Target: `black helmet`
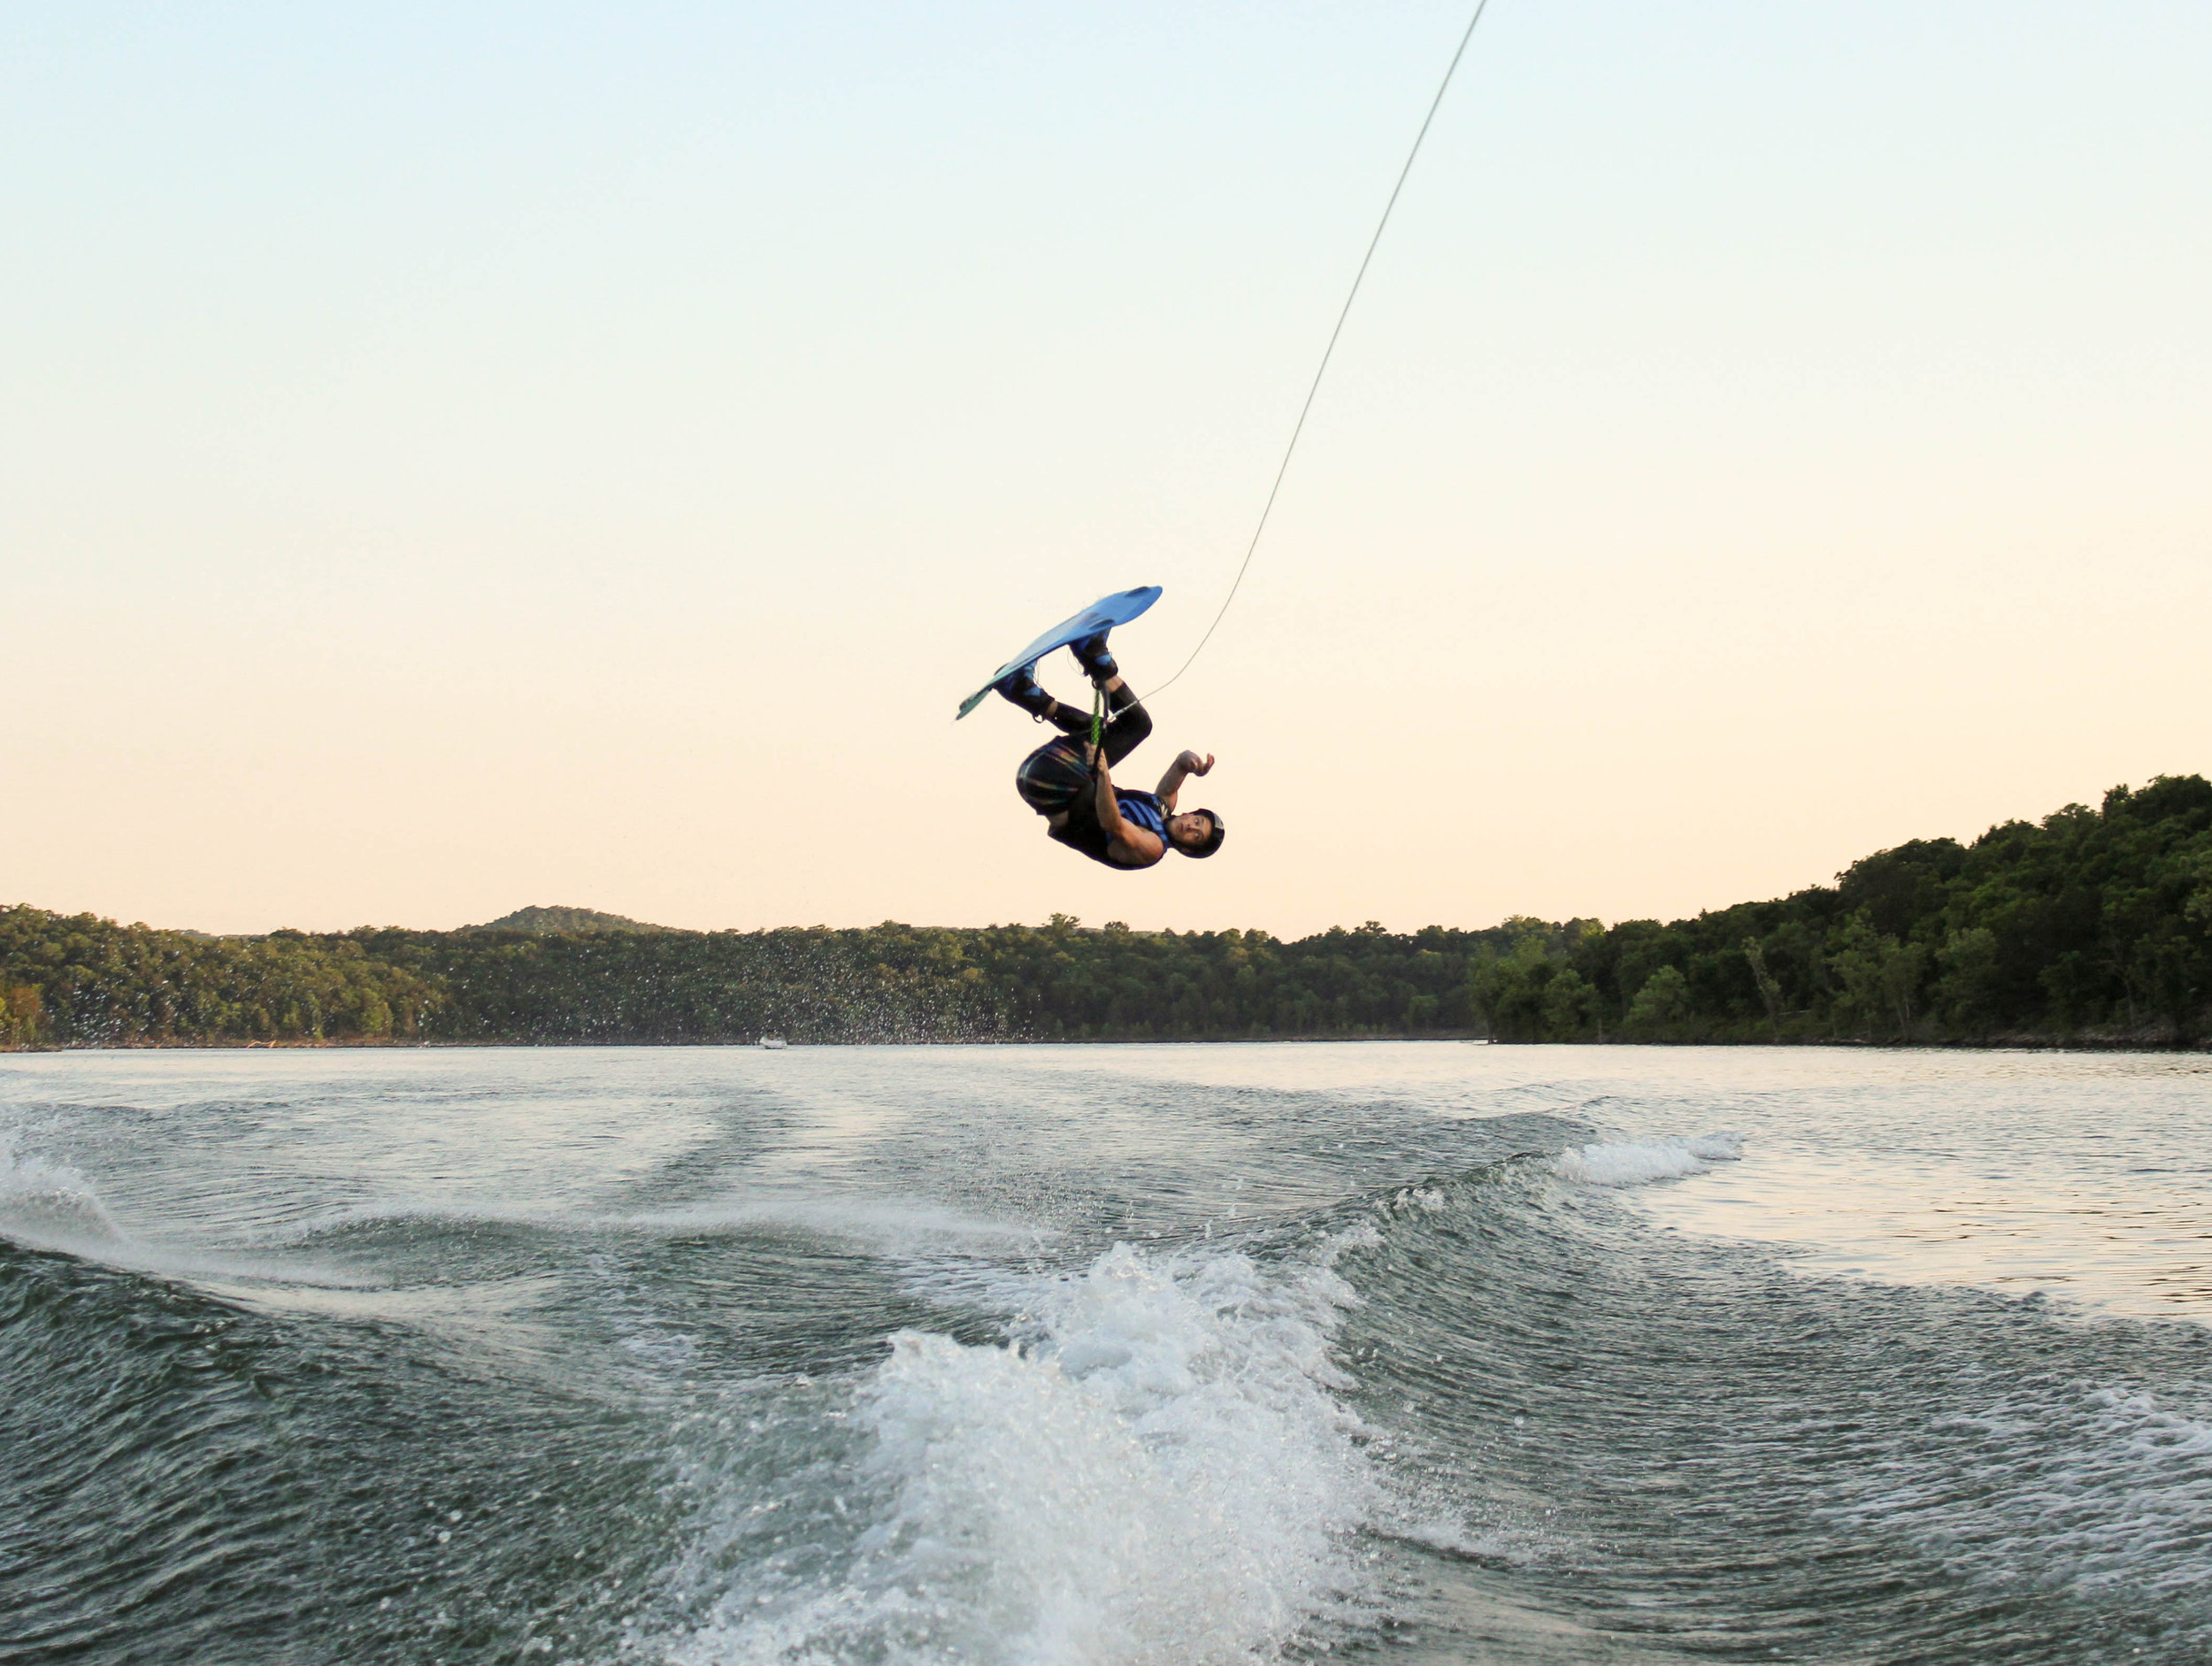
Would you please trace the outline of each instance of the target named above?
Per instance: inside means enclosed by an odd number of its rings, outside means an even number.
[[[1210,824],[1210,832],[1205,841],[1196,848],[1177,846],[1185,855],[1195,858],[1210,856],[1221,848],[1225,833],[1225,825],[1218,813],[1210,809],[1201,809],[1192,812],[1207,817]]]

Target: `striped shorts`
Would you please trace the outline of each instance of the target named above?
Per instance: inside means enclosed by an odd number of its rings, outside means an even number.
[[[1048,817],[1063,813],[1095,784],[1085,759],[1088,754],[1089,724],[1087,714],[1081,714],[1078,731],[1058,736],[1034,750],[1023,760],[1017,772],[1017,792],[1038,814]],[[1150,734],[1152,721],[1142,706],[1133,702],[1115,715],[1102,735],[1109,767],[1117,765]]]

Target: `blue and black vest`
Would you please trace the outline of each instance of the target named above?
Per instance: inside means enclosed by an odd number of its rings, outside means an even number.
[[[1139,871],[1111,860],[1108,853],[1112,841],[1098,823],[1088,794],[1071,806],[1065,826],[1049,831],[1049,836],[1106,865],[1124,871]],[[1115,794],[1122,818],[1133,826],[1141,827],[1160,838],[1164,847],[1170,842],[1165,831],[1167,814],[1164,804],[1156,793],[1116,788]]]

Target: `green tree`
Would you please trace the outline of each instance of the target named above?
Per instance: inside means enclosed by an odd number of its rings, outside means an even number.
[[[1766,1011],[1770,1032],[1776,1040],[1779,1040],[1782,1011],[1782,995],[1779,983],[1769,971],[1762,945],[1755,937],[1745,937],[1742,945],[1742,951],[1750,968],[1761,999]]]
[[[1546,1027],[1545,991],[1557,970],[1551,940],[1557,929],[1522,917],[1507,921],[1503,929],[1513,933],[1510,948],[1502,956],[1492,947],[1480,951],[1470,979],[1470,997],[1492,1038],[1507,1041],[1531,1041],[1541,1039]]]
[[[1988,1033],[1997,1020],[1999,995],[1999,943],[1995,933],[1985,926],[1951,930],[1935,956],[1939,971],[1935,996],[1940,1012],[1954,1033],[1978,1036]]]
[[[1655,969],[1637,991],[1628,1009],[1627,1020],[1632,1032],[1645,1037],[1663,1036],[1689,1016],[1690,994],[1688,981],[1678,967],[1663,964]]]
[[[1544,1040],[1563,1041],[1582,1039],[1594,1023],[1597,994],[1571,965],[1558,968],[1544,986],[1541,1004]]]
[[[1895,937],[1876,933],[1866,910],[1855,913],[1839,933],[1832,964],[1846,993],[1838,1004],[1839,1017],[1863,1033],[1892,1031],[1898,1039],[1909,1038],[1928,954],[1922,945],[1900,943]]]

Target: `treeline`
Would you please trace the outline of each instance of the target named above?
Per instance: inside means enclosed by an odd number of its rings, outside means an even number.
[[[327,1039],[378,1040],[426,1035],[429,1016],[442,1006],[443,991],[421,976],[369,954],[356,936],[316,937],[286,930],[261,938],[211,938],[201,933],[122,925],[88,915],[65,917],[20,905],[0,911],[0,1043],[94,1046],[170,1042]]]
[[[2212,784],[2195,775],[2160,778],[2140,790],[2114,787],[2097,810],[2072,804],[2037,823],[2006,822],[1965,847],[1949,839],[1914,841],[1854,863],[1835,885],[1673,922],[1548,927],[1525,921],[1510,951],[1485,960],[1475,974],[1477,1004],[1497,1040],[1825,1040],[1998,1042],[2097,1041],[2192,1046],[2205,1038],[2212,998]]]
[[[778,1034],[797,1042],[840,1042],[1468,1033],[1478,1028],[1470,977],[1481,954],[1510,947],[1507,933],[1430,931],[1396,938],[1373,925],[1286,944],[1263,933],[1139,933],[1118,924],[1093,931],[1062,915],[1042,927],[787,929],[750,933],[362,930],[322,937],[282,931],[263,939],[212,939],[19,907],[0,912],[0,992],[10,1017],[0,1040],[83,1046],[259,1041],[715,1042]]]
[[[531,910],[495,925],[448,933],[365,928],[342,934],[215,938],[19,907],[0,911],[0,1044],[82,1046],[278,1041],[716,1042],[780,1033],[795,1042],[1485,1035],[1502,1040],[2060,1042],[2197,1045],[2212,1026],[2212,782],[2189,775],[1992,830],[1971,844],[1923,840],[1863,859],[1828,886],[1671,923],[1512,920],[1489,930],[1389,933],[1374,923],[1287,942],[1261,932],[1146,933],[1056,916],[1044,926],[687,933],[637,926],[545,929],[594,917],[580,910]]]

